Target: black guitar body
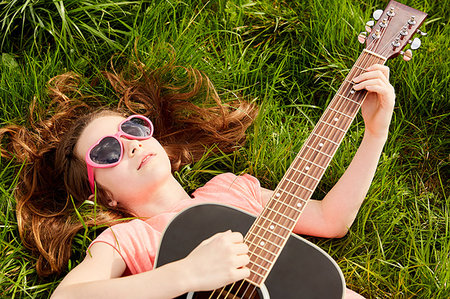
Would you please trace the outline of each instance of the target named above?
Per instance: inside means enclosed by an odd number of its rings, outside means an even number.
[[[324,251],[305,239],[292,234],[289,238],[284,248],[266,280],[265,284],[271,299],[303,298],[318,298],[322,299],[343,298],[345,287],[343,275],[336,263]],[[155,265],[158,267],[185,257],[204,240],[219,232],[223,232],[227,230],[238,231],[245,235],[255,220],[255,217],[237,209],[228,206],[212,204],[196,205],[185,210],[175,217],[166,229],[162,239]],[[186,294],[178,298],[208,298],[209,296],[194,295]],[[267,298],[258,289],[258,295],[250,298]],[[234,298],[248,298],[245,296],[237,296]],[[210,298],[229,298],[213,296]]]

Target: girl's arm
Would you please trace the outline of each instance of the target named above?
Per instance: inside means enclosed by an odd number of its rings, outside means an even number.
[[[123,260],[114,248],[107,244],[98,242],[94,244],[90,250],[91,255],[87,255],[83,261],[70,272],[66,276],[52,295],[52,298],[148,298],[157,298],[166,298],[175,297],[188,287],[185,283],[187,273],[177,262],[169,264],[156,270],[130,276],[119,278],[125,270],[126,266]]]
[[[364,74],[354,79],[355,83],[354,90],[367,89],[369,93],[361,109],[365,124],[365,133],[362,141],[351,163],[343,175],[322,201],[310,200],[305,208],[301,217],[294,229],[294,233],[325,237],[341,237],[345,235],[353,222],[371,184],[382,150],[387,138],[389,125],[393,111],[395,96],[393,87],[389,84],[389,68],[381,65],[374,65]],[[264,203],[268,200],[273,192],[265,188],[262,193]]]
[[[147,272],[129,276],[121,277],[126,268],[125,263],[115,249],[107,244],[98,242],[91,246],[90,254],[64,278],[51,297],[54,298],[173,298],[191,291],[212,290],[249,276],[250,270],[244,266],[249,263],[248,248],[243,242],[242,234],[235,232],[228,231],[219,233],[204,241],[185,258]]]

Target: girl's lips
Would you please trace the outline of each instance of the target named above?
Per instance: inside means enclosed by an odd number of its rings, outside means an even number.
[[[150,161],[151,160],[153,159],[151,158],[157,155],[155,153],[151,153],[146,155],[145,155],[141,161],[141,163],[140,163],[138,168],[136,169],[138,170],[144,165]]]

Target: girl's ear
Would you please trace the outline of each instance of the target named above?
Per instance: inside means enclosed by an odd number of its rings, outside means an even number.
[[[113,199],[111,199],[108,201],[108,205],[111,207],[116,207],[117,205],[117,201]],[[92,193],[88,198],[88,200],[93,201],[94,201],[95,197],[94,193],[93,195]]]

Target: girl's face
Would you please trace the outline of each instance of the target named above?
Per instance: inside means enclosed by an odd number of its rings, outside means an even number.
[[[133,210],[133,204],[142,204],[161,186],[171,177],[171,165],[168,157],[165,151],[158,141],[152,137],[145,140],[132,140],[121,137],[124,151],[122,158],[119,164],[113,167],[105,168],[95,168],[94,171],[95,182],[101,185],[111,193],[114,201],[128,209]],[[84,161],[87,150],[101,138],[107,135],[114,135],[118,130],[119,123],[125,119],[122,116],[110,115],[96,118],[85,128],[79,138],[75,148],[76,155]]]

